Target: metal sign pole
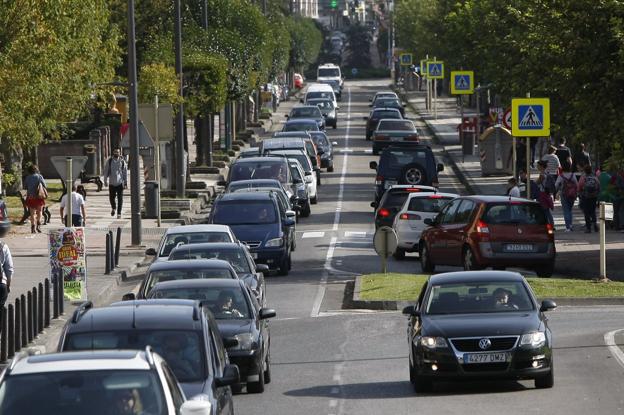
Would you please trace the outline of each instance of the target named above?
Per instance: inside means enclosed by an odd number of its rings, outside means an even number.
[[[461,144],[463,148],[464,145],[464,140],[466,139],[464,129],[464,102],[463,95],[459,95],[460,101],[460,130]],[[465,153],[462,147],[462,163],[465,161]],[[474,152],[474,144],[473,144],[471,153],[473,150]]]
[[[66,161],[66,178],[65,182],[66,192],[66,208],[65,215],[66,213],[65,226],[68,227],[72,227],[72,177],[72,158],[67,156]]]
[[[382,273],[386,274],[387,272],[387,266],[388,248],[387,250],[388,244],[388,234],[384,232],[383,234],[382,232],[382,238],[383,242],[384,250],[383,254],[381,255],[382,259]]]
[[[612,204],[608,204],[604,202],[600,202],[599,207],[599,228],[600,236],[599,234],[600,244],[600,275],[599,279],[601,282],[605,282],[609,281],[606,270],[606,221],[613,218],[612,208],[613,206]],[[609,208],[609,212],[607,212],[607,208]]]
[[[518,177],[518,174],[516,166],[517,166],[517,155],[516,148],[517,138],[513,135],[512,142],[512,166],[513,178]]]
[[[158,114],[159,108],[159,100],[158,95],[155,95],[154,107],[155,115],[155,143],[156,147],[155,158],[155,178],[158,186],[157,201],[157,226],[161,228],[161,210],[160,206],[161,202],[160,198],[161,174],[160,155],[159,132],[159,118]]]

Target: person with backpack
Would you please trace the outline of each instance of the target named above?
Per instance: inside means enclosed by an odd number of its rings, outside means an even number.
[[[591,233],[591,229],[593,224],[594,231],[598,233],[598,228],[596,216],[596,208],[598,196],[600,193],[600,183],[598,179],[595,175],[590,165],[586,165],[584,168],[584,174],[580,179],[578,186],[578,193],[581,198],[581,205],[585,219],[585,226],[586,228],[585,233]]]
[[[120,149],[114,149],[112,157],[109,158],[105,164],[104,172],[103,176],[105,185],[109,187],[109,199],[111,207],[111,216],[115,216],[115,211],[117,214],[117,220],[121,218],[123,199],[123,191],[127,186],[127,167],[126,162],[121,155]]]
[[[560,197],[566,229],[565,232],[571,232],[573,229],[573,209],[574,203],[578,195],[578,182],[575,175],[572,171],[572,165],[565,165],[564,172],[560,175],[559,175],[556,181],[555,186]]]
[[[544,160],[540,160],[538,163],[539,176],[537,180],[538,193],[537,194],[537,200],[542,208],[549,224],[554,224],[554,219],[552,215],[552,210],[554,207],[553,195],[555,192],[555,188],[554,179],[546,171],[548,163]]]

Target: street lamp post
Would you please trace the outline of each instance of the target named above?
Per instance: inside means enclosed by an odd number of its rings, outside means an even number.
[[[139,149],[138,132],[139,124],[137,86],[136,49],[135,25],[134,10],[134,0],[128,0],[128,66],[129,88],[129,123],[130,145],[130,176],[131,198],[131,241],[132,245],[137,246],[141,245],[142,240],[140,207],[141,203],[140,186]]]
[[[178,170],[176,176],[176,196],[179,198],[185,198],[186,174],[184,148],[184,122],[183,103],[180,102],[176,116],[176,169]],[[183,97],[183,83],[182,60],[181,17],[181,4],[180,0],[175,0],[175,38],[174,42],[175,48],[175,68],[179,83],[179,91],[180,97]]]

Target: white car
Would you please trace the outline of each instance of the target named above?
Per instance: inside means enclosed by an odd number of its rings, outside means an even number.
[[[302,150],[294,149],[292,150],[285,150],[271,151],[270,154],[279,155],[298,160],[304,172],[304,178],[311,204],[316,204],[318,199],[317,192],[318,180],[317,175],[309,157]]]
[[[428,226],[423,223],[426,218],[434,218],[448,202],[459,196],[458,194],[435,192],[425,192],[421,193],[411,193],[405,201],[401,208],[396,215],[392,226],[396,233],[398,238],[398,245],[394,255],[395,259],[400,260],[404,259],[406,252],[417,252],[422,231]]]
[[[211,415],[211,403],[204,400],[187,400],[173,373],[163,359],[148,346],[145,351],[129,350],[111,350],[70,352],[36,355],[18,354],[0,376],[0,414],[71,414],[131,413],[179,415]]]
[[[155,256],[155,262],[163,261],[167,260],[172,249],[180,244],[216,242],[239,242],[231,229],[228,225],[212,224],[199,224],[195,225],[184,225],[171,227],[167,229],[161,240],[157,249],[149,248],[144,253],[149,256]]]

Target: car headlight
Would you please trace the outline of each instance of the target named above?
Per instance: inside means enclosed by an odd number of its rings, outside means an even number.
[[[267,247],[281,247],[283,244],[283,238],[279,237],[281,238],[276,238],[268,240],[265,245]]]
[[[233,336],[238,342],[238,345],[231,348],[228,350],[246,350],[244,351],[252,350],[256,348],[256,344],[253,337],[252,333],[244,333]]]
[[[526,346],[534,348],[538,348],[543,346],[546,342],[546,337],[544,332],[534,332],[525,334],[521,337],[520,346]]]
[[[435,348],[444,348],[448,347],[446,341],[443,337],[438,337],[424,336],[420,338],[420,344],[424,347],[432,349]]]

